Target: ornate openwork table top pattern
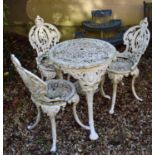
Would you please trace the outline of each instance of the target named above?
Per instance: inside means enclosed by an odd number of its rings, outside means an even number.
[[[51,49],[49,53],[49,57],[53,63],[60,65],[61,67],[70,68],[74,68],[78,69],[83,68],[89,68],[94,67],[100,65],[104,63],[109,59],[112,59],[116,54],[116,49],[110,44],[104,41],[102,41],[97,39],[83,38],[79,38],[81,39],[76,39],[65,41],[56,45]]]

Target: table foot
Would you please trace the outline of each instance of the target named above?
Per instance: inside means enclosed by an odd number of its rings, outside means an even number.
[[[98,135],[94,130],[92,133],[92,130],[89,136],[90,140],[96,140],[100,137]]]
[[[114,109],[110,109],[109,112],[109,114],[114,114]]]

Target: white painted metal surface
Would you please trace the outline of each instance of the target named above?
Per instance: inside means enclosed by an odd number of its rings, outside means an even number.
[[[116,95],[117,87],[118,83],[122,81],[123,77],[128,77],[129,75],[133,76],[132,83],[132,90],[133,94],[137,100],[142,101],[142,99],[138,97],[138,96],[136,93],[134,83],[135,85],[135,79],[138,77],[139,73],[138,64],[142,55],[143,55],[148,45],[150,38],[150,33],[148,29],[148,23],[147,18],[143,18],[145,19],[141,20],[139,25],[129,28],[124,35],[124,45],[126,45],[126,48],[124,52],[123,53],[119,53],[116,60],[108,67],[108,75],[111,80],[112,80],[113,84],[113,95],[111,108],[109,112],[111,114],[113,114],[116,101]]]
[[[49,58],[54,64],[62,69],[64,73],[67,73],[74,77],[74,78],[78,80],[83,92],[84,91],[85,92],[88,106],[89,124],[89,126],[84,125],[80,120],[78,117],[76,110],[76,105],[74,105],[73,110],[75,118],[79,125],[85,128],[86,129],[90,130],[90,134],[89,139],[94,140],[98,139],[98,135],[95,130],[94,126],[93,109],[93,98],[94,94],[97,89],[99,84],[102,77],[105,73],[107,68],[115,57],[117,52],[116,51],[115,47],[108,43],[97,39],[81,38],[83,39],[75,39],[62,42],[56,45],[50,50],[49,54]]]
[[[37,118],[34,124],[28,126],[28,129],[33,129],[39,123],[41,115],[41,113],[40,109],[49,116],[50,120],[51,120],[52,134],[53,143],[51,148],[51,152],[55,152],[56,150],[56,141],[57,137],[56,130],[56,125],[55,118],[56,114],[61,110],[59,109],[66,107],[66,104],[69,103],[73,103],[76,105],[77,105],[79,101],[79,97],[76,93],[75,87],[74,86],[71,82],[64,80],[50,80],[45,82],[35,75],[29,71],[22,67],[18,59],[13,55],[11,55],[11,59],[22,79],[25,84],[31,93],[31,98],[35,105],[36,105],[38,113],[37,116]]]

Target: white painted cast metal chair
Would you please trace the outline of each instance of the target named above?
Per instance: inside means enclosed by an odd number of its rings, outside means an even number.
[[[48,23],[44,23],[44,19],[39,16],[37,16],[35,20],[35,25],[30,29],[29,36],[29,41],[31,45],[37,52],[37,57],[36,59],[37,65],[41,74],[42,79],[46,78],[45,79],[47,80],[52,79],[56,77],[56,71],[55,67],[51,64],[49,64],[48,57],[48,53],[49,49],[51,49],[54,45],[58,43],[60,39],[60,33],[57,28],[53,25]],[[62,75],[59,69],[58,68],[57,73],[61,79],[62,77]]]
[[[75,107],[79,101],[79,97],[76,92],[74,85],[70,82],[65,80],[59,79],[60,80],[52,79],[54,80],[49,80],[45,82],[35,75],[29,71],[22,67],[18,59],[12,54],[11,57],[11,59],[22,79],[25,84],[28,88],[31,93],[31,98],[34,103],[36,106],[38,111],[37,118],[34,124],[28,126],[28,129],[32,129],[39,123],[40,119],[41,112],[40,109],[41,108],[43,112],[47,114],[50,118],[52,127],[52,131],[53,143],[50,151],[53,152],[57,151],[56,150],[56,138],[57,136],[56,131],[56,127],[55,118],[56,114],[60,111],[61,107],[65,107],[67,103],[75,103],[73,104],[74,106],[72,107]]]
[[[123,39],[124,41],[124,45],[126,45],[126,48],[124,52],[123,53],[119,53],[117,59],[109,66],[107,70],[108,76],[112,81],[113,85],[113,93],[111,109],[110,109],[109,113],[112,114],[114,113],[114,109],[116,101],[116,95],[117,87],[118,83],[122,81],[123,77],[128,77],[129,75],[133,76],[132,81],[132,90],[133,94],[137,100],[142,101],[142,99],[137,96],[135,89],[135,80],[139,75],[138,63],[139,63],[141,57],[144,53],[148,45],[150,37],[150,33],[148,29],[148,23],[147,18],[143,18],[145,19],[141,20],[139,25],[129,28],[124,35]],[[103,91],[104,78],[101,83],[101,92],[105,97],[104,89]]]

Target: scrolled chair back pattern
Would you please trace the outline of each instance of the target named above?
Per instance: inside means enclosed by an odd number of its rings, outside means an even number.
[[[51,48],[57,43],[59,42],[61,36],[59,31],[58,30],[54,25],[47,23],[44,22],[43,18],[42,18],[39,16],[37,16],[35,20],[35,25],[30,29],[29,36],[29,41],[31,45],[37,52],[38,56],[41,54],[45,53],[47,51]]]

